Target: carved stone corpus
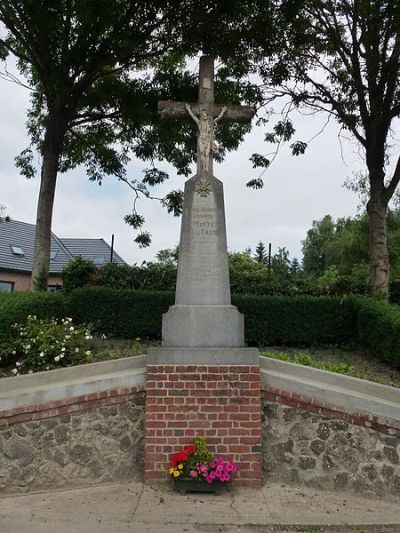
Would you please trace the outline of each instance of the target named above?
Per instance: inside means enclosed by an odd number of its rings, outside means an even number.
[[[213,153],[218,150],[214,143],[214,124],[220,120],[224,120],[232,122],[250,122],[254,112],[253,108],[249,106],[217,104],[214,103],[214,57],[204,56],[200,58],[199,87],[199,101],[194,103],[167,101],[160,101],[158,104],[158,111],[161,119],[193,119],[197,125],[198,132],[197,174],[200,175],[203,173],[212,174]]]

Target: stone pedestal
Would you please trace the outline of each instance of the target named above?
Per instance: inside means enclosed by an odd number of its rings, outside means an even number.
[[[223,192],[223,185],[218,179],[209,174],[195,176],[186,182],[185,186],[179,256],[175,305],[163,316],[162,331],[162,346],[191,348],[198,347],[244,347],[244,317],[231,303]]]

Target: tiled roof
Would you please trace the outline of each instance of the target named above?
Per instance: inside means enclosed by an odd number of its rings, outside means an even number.
[[[13,220],[0,223],[0,269],[5,270],[15,270],[25,272],[32,272],[32,267],[34,251],[35,229],[35,225]],[[99,267],[102,263],[100,259],[96,260],[94,258],[104,258],[104,263],[110,262],[111,247],[102,239],[60,239],[53,232],[51,235],[51,250],[50,273],[60,273],[70,260],[77,256],[81,256],[95,262]],[[125,264],[122,258],[114,252],[113,261],[121,264]],[[12,247],[16,247],[22,249],[24,255],[18,255],[14,253]]]
[[[101,266],[100,260],[103,259],[104,263],[110,262],[111,248],[103,239],[90,239],[68,238],[62,238],[60,240],[72,255],[74,258],[79,256],[92,261],[99,266]],[[113,257],[113,262],[121,264],[125,264],[125,262],[114,250]]]

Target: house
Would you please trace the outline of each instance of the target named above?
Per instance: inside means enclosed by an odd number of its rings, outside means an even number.
[[[32,267],[34,253],[35,225],[14,220],[0,222],[0,291],[19,291],[30,290]],[[52,232],[51,239],[50,268],[48,282],[48,291],[55,291],[62,285],[61,274],[64,267],[73,259],[79,256],[92,261],[97,267],[111,261],[111,247],[102,239],[59,238]],[[124,260],[113,250],[113,263],[126,264]]]

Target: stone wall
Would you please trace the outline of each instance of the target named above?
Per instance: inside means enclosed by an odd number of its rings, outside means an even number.
[[[143,478],[144,462],[144,418],[145,376],[141,361],[135,359],[98,363],[81,367],[51,371],[44,374],[5,379],[0,397],[3,407],[0,413],[0,493],[24,492],[54,488],[73,487],[128,478]],[[291,484],[305,484],[317,487],[400,499],[400,417],[390,418],[353,408],[330,404],[320,398],[274,388],[264,382],[262,388],[263,428],[262,452],[265,478]],[[261,431],[258,427],[260,412],[258,371],[241,374],[233,367],[212,373],[205,366],[190,370],[182,367],[176,372],[163,372],[163,386],[156,385],[156,376],[148,375],[148,411],[150,415],[148,433],[148,467],[158,462],[157,477],[165,479],[164,463],[182,439],[190,440],[197,435],[206,435],[214,452],[225,454],[231,452],[246,455],[252,445],[251,454],[259,454]],[[220,384],[217,398],[209,397],[218,380]],[[251,470],[242,459],[241,471]],[[160,447],[165,446],[163,459],[159,459]],[[245,391],[252,393],[247,398],[241,394]],[[151,428],[152,417],[156,427]]]
[[[54,488],[85,486],[106,481],[114,481],[143,475],[144,449],[144,392],[139,392],[134,399],[132,394],[124,399],[120,396],[117,403],[98,402],[96,406],[88,402],[71,404],[70,408],[75,406],[75,412],[61,414],[20,423],[11,423],[0,427],[0,493],[9,493]]]
[[[292,484],[303,484],[322,489],[354,492],[370,496],[388,496],[400,499],[400,438],[347,422],[333,415],[329,417],[303,409],[289,406],[277,402],[263,401],[263,456],[265,475],[266,479]]]

